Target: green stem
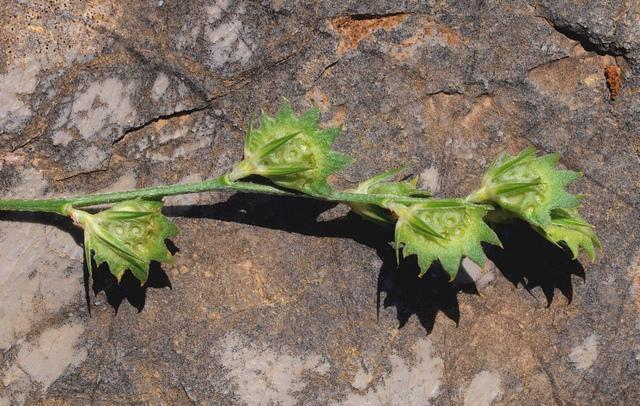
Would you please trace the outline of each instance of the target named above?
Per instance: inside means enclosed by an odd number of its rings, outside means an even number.
[[[0,210],[15,211],[48,212],[68,215],[69,209],[115,203],[138,198],[149,199],[158,199],[168,196],[213,191],[221,191],[225,190],[252,193],[305,197],[335,202],[381,204],[388,199],[399,203],[408,204],[424,202],[426,198],[419,198],[391,195],[382,195],[335,191],[329,195],[304,195],[280,189],[276,187],[248,182],[231,182],[224,176],[196,183],[171,185],[146,188],[122,192],[115,192],[56,199],[0,199]]]

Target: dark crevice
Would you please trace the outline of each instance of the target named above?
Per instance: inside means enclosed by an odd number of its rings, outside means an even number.
[[[449,96],[458,95],[464,95],[464,92],[462,91],[457,90],[453,89],[447,89],[443,90],[440,90],[424,94],[427,97],[439,95],[445,95]],[[484,95],[485,94],[482,94],[477,97]]]
[[[356,14],[345,16],[349,18],[350,18],[354,20],[372,20],[381,19],[398,16],[402,16],[412,14],[408,12],[392,12],[394,13],[374,14],[367,14],[369,13],[361,14]]]
[[[544,15],[537,15],[537,17],[544,19],[554,30],[571,40],[579,42],[586,51],[596,53],[602,56],[608,55],[613,56],[621,56],[626,57],[628,50],[621,46],[617,45],[614,41],[608,42],[602,40],[589,34],[588,28],[578,24],[563,23],[557,22]]]
[[[186,85],[189,90],[199,98],[203,100],[210,100],[209,92],[199,83],[190,76],[185,74],[184,69],[180,69],[165,61],[161,62],[147,57],[143,51],[137,49],[123,36],[115,32],[99,26],[89,25],[92,29],[101,34],[111,38],[120,45],[134,58],[139,61],[145,66],[149,66],[154,70],[161,71],[163,70],[171,74],[172,76],[180,78],[182,83]]]
[[[80,176],[87,175],[100,172],[106,172],[109,168],[108,164],[104,164],[109,161],[110,157],[101,162],[101,166],[98,168],[86,171],[75,172],[70,174],[59,177],[54,178],[54,182],[61,182],[69,180]]]
[[[552,23],[552,25],[557,32],[572,40],[579,42],[586,51],[593,52],[603,56],[605,55],[616,56],[624,56],[627,54],[627,50],[623,47],[618,46],[615,42],[606,43],[601,40],[595,41],[592,36],[589,35],[586,28],[581,26],[576,27],[565,25],[558,25]]]
[[[337,59],[324,67],[321,73],[315,78],[314,83],[315,83],[323,77],[326,73],[329,70],[335,66],[340,62],[340,59]]]
[[[549,381],[551,388],[551,394],[554,400],[555,404],[562,405],[566,403],[562,399],[559,394],[559,390],[558,385],[554,376],[547,365],[542,357],[536,354],[536,358],[543,372],[547,377]]]
[[[168,114],[164,115],[160,115],[140,125],[132,127],[127,128],[121,135],[112,142],[112,145],[115,145],[121,141],[129,134],[136,131],[140,130],[161,120],[166,120],[180,117],[187,116],[194,113],[205,110],[210,107],[210,102],[207,102],[205,105],[186,110],[182,110]]]
[[[560,61],[562,61],[570,58],[570,56],[560,56],[562,57],[555,58],[544,62],[527,69],[527,72],[530,73],[537,69],[549,66]]]

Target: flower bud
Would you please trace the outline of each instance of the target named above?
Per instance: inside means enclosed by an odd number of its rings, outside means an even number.
[[[428,191],[417,189],[417,178],[400,181],[389,181],[404,170],[404,168],[398,168],[378,175],[359,184],[356,189],[351,190],[353,193],[366,194],[387,195],[413,197],[429,197]],[[350,202],[349,205],[354,212],[364,218],[371,221],[383,224],[394,224],[396,219],[387,208],[374,204]]]

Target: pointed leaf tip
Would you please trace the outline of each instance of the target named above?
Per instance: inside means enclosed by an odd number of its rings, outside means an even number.
[[[579,203],[578,198],[568,193],[564,188],[579,177],[579,172],[555,169],[559,158],[559,154],[550,154],[537,157],[535,149],[527,148],[515,156],[503,153],[492,164],[483,178],[481,188],[470,195],[468,200],[478,203],[494,203],[516,216],[536,226],[546,226],[551,220],[551,212],[555,209],[569,209],[577,207]]]
[[[92,275],[92,258],[98,267],[103,263],[107,263],[111,273],[116,277],[118,284],[127,269],[143,284],[147,281],[150,261],[167,262],[174,258],[166,247],[165,240],[178,235],[178,227],[161,213],[162,203],[158,201],[150,201],[137,199],[118,203],[109,209],[93,214],[73,209],[71,215],[75,222],[84,228],[85,248],[85,253],[89,274]]]
[[[578,213],[577,209],[557,209],[552,211],[550,224],[535,229],[550,241],[559,246],[563,245],[571,251],[573,259],[577,259],[581,251],[584,251],[593,263],[596,258],[596,249],[600,249],[601,245],[593,227]]]
[[[247,136],[244,159],[235,165],[228,179],[234,181],[252,175],[260,175],[268,178],[276,184],[283,187],[313,194],[326,194],[330,189],[327,179],[330,175],[344,168],[350,162],[349,158],[332,150],[332,145],[340,130],[332,128],[321,129],[318,125],[319,113],[317,109],[308,110],[299,117],[293,112],[290,102],[286,101],[274,117],[263,114],[258,128],[251,128]],[[280,168],[309,168],[304,170],[287,171]]]
[[[394,204],[389,207],[399,219],[396,225],[396,240],[403,245],[403,256],[417,255],[420,268],[422,274],[426,273],[434,261],[438,260],[453,281],[456,275],[463,257],[469,257],[472,261],[483,263],[485,258],[481,243],[485,242],[493,244],[500,241],[493,231],[483,220],[483,216],[487,211],[487,207],[468,203],[458,199],[448,200],[430,200],[424,203],[418,203],[408,206]],[[428,228],[422,227],[426,224]]]

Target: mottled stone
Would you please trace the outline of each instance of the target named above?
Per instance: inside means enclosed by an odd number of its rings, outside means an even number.
[[[501,393],[501,379],[499,375],[486,371],[482,371],[475,376],[467,388],[464,395],[464,406],[480,406],[491,405]]]
[[[572,352],[569,355],[571,360],[575,365],[576,369],[583,370],[590,368],[596,360],[598,355],[598,339],[596,335],[591,335],[585,339],[583,343],[573,348]]]
[[[582,210],[604,244],[596,263],[578,263],[524,227],[506,226],[497,229],[506,249],[486,248],[493,265],[488,273],[467,263],[467,272],[452,284],[436,267],[419,280],[414,259],[397,266],[390,233],[326,203],[275,197],[208,193],[170,199],[167,211],[180,227],[175,264],[153,269],[145,289],[126,275],[120,287],[100,268],[90,318],[83,293],[81,236],[67,220],[54,216],[0,213],[0,404],[187,404],[555,404],[636,404],[640,398],[640,250],[640,5],[637,0],[588,1],[299,1],[163,0],[141,1],[24,0],[3,2],[0,19],[0,197],[67,195],[201,180],[224,173],[241,157],[243,137],[252,117],[262,109],[273,114],[285,97],[299,110],[318,106],[324,123],[344,128],[335,148],[354,157],[354,164],[330,180],[345,188],[380,172],[407,164],[423,186],[439,197],[466,195],[477,186],[486,167],[500,150],[515,152],[528,145],[562,154],[561,166],[585,173],[571,191],[588,194]]]

